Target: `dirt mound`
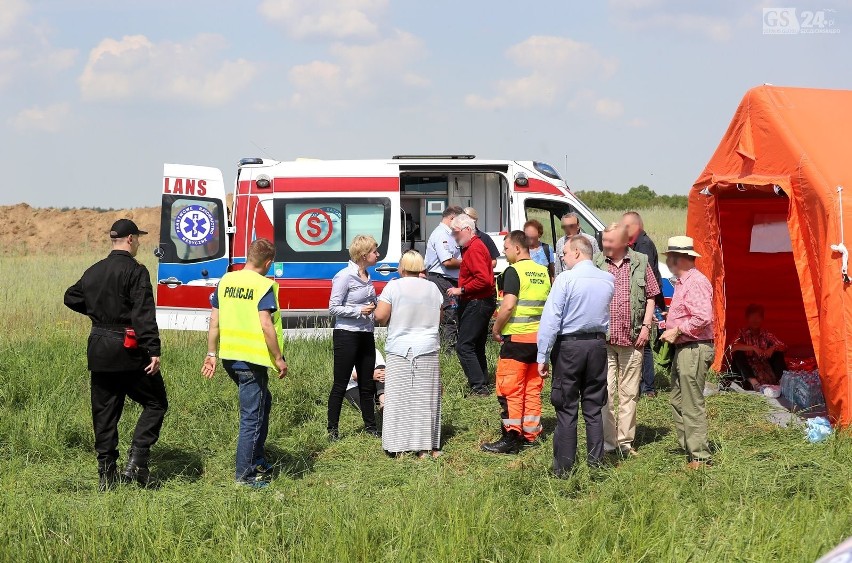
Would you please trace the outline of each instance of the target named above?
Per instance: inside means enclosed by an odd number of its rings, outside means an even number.
[[[160,207],[117,210],[35,208],[23,203],[10,206],[0,206],[0,252],[4,254],[18,254],[30,252],[63,253],[76,253],[89,250],[101,250],[107,246],[108,232],[112,223],[121,218],[129,218],[136,222],[140,229],[148,231],[155,240],[159,238],[160,218]]]

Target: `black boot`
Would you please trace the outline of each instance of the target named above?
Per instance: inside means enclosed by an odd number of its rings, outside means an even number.
[[[119,481],[119,477],[115,458],[110,460],[98,462],[99,486],[99,492],[105,492],[113,489]]]
[[[138,448],[131,448],[128,461],[122,475],[124,481],[130,483],[135,483],[144,488],[149,485],[150,473],[148,466],[149,456],[149,450]]]
[[[522,441],[521,437],[516,431],[512,430],[512,431],[507,432],[496,442],[483,444],[481,447],[482,451],[490,453],[515,454],[520,450]]]

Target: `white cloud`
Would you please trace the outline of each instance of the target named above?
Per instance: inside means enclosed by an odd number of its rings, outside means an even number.
[[[735,17],[727,18],[718,15],[684,10],[685,3],[668,0],[610,0],[610,8],[614,13],[616,22],[626,28],[637,31],[671,30],[692,36],[704,36],[715,41],[726,41],[732,38],[735,28],[742,20]],[[723,2],[713,6],[717,9],[725,7]],[[732,4],[741,10],[742,2]]]
[[[375,19],[384,12],[388,4],[388,0],[263,0],[259,7],[259,12],[271,22],[281,25],[288,35],[296,39],[307,39],[311,38],[336,40],[365,39],[373,39],[379,36],[379,27]]]
[[[51,31],[45,27],[32,24],[27,18],[30,8],[24,0],[0,0],[0,80],[0,89],[14,83],[27,84],[27,88],[35,83],[42,87],[55,78],[55,73],[68,69],[74,64],[77,54],[76,49],[59,49],[52,46],[49,36]]]
[[[623,105],[620,101],[604,98],[596,100],[594,107],[597,114],[603,117],[611,119],[619,117],[624,113]]]
[[[17,26],[23,22],[24,18],[29,11],[29,5],[23,0],[0,0],[0,38],[4,38],[12,34]]]
[[[560,103],[570,96],[571,89],[577,85],[608,78],[614,74],[618,66],[617,59],[602,55],[591,45],[564,37],[546,36],[533,36],[507,50],[506,56],[517,66],[528,72],[520,78],[499,80],[494,87],[495,96],[487,97],[476,94],[468,94],[465,99],[467,106],[477,109],[499,109],[509,107],[549,107]]]
[[[330,47],[331,60],[317,60],[291,68],[288,77],[294,91],[289,100],[289,106],[314,110],[323,122],[329,122],[335,110],[390,89],[398,94],[400,85],[409,88],[422,88],[429,85],[429,80],[409,70],[411,63],[420,59],[425,53],[423,42],[412,34],[397,30],[387,37],[367,45],[336,43]]]
[[[166,41],[155,43],[143,35],[126,36],[119,40],[106,38],[90,52],[86,66],[78,80],[83,99],[89,101],[151,100],[161,102],[198,103],[207,106],[221,105],[231,100],[258,73],[259,65],[243,59],[221,60],[219,53],[227,44],[220,35],[201,34],[184,43]]]
[[[67,103],[57,103],[46,107],[36,106],[25,109],[21,111],[9,120],[12,126],[17,130],[21,132],[43,132],[54,133],[60,131],[65,125],[70,115],[70,105]]]

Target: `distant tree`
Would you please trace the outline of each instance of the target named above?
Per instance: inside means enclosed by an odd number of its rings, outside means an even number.
[[[606,190],[601,191],[591,190],[574,192],[584,203],[593,209],[623,210],[632,209],[643,209],[653,207],[660,207],[682,209],[687,207],[688,197],[683,195],[658,195],[649,187],[643,184],[631,188],[625,193],[617,193]]]

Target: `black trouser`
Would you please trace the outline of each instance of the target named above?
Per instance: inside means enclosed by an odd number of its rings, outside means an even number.
[[[606,342],[602,339],[583,340],[557,340],[551,355],[553,370],[551,401],[556,410],[557,424],[554,436],[554,471],[559,477],[571,471],[575,461],[577,446],[577,432],[578,402],[581,401],[586,427],[587,451],[587,461],[590,466],[600,465],[604,455],[603,425],[601,411],[607,400],[607,359]]]
[[[750,386],[749,379],[755,378],[754,371],[749,363],[747,353],[743,351],[737,351],[733,353],[733,361],[735,370],[744,378],[746,385]],[[778,351],[772,354],[768,361],[776,377],[779,381],[786,368],[786,364],[785,357],[783,352]]]
[[[486,298],[460,301],[458,310],[459,318],[458,338],[456,344],[456,349],[461,366],[468,380],[470,387],[474,390],[479,390],[487,386],[488,378],[488,369],[485,351],[488,334],[489,323],[496,307],[496,298]]]
[[[451,301],[447,293],[448,288],[459,286],[456,280],[431,272],[427,274],[427,279],[435,283],[441,292],[444,299],[440,324],[440,338],[442,346],[450,349],[456,345],[459,321],[458,319],[457,308],[451,306]]]
[[[375,342],[373,332],[362,332],[334,329],[333,334],[334,366],[333,371],[333,383],[328,402],[328,423],[327,427],[329,431],[338,429],[340,414],[345,393],[354,367],[357,373],[362,417],[365,429],[372,430],[376,428],[374,401],[375,389],[375,383],[373,376],[375,365]]]
[[[161,373],[150,376],[140,369],[135,371],[113,372],[91,372],[91,399],[96,451],[100,462],[108,462],[118,458],[118,425],[127,397],[144,407],[135,428],[132,444],[133,449],[148,450],[157,442],[168,405],[166,391]]]

